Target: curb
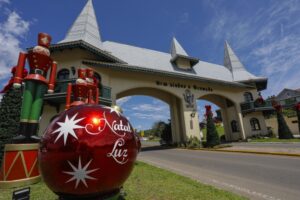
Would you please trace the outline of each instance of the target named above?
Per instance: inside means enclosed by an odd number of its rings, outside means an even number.
[[[210,150],[213,151],[224,152],[241,153],[250,153],[254,154],[269,155],[286,156],[296,157],[300,157],[300,154],[296,153],[291,153],[275,152],[265,152],[259,151],[243,150],[229,150],[221,149],[218,149],[214,150]]]
[[[225,152],[232,153],[248,153],[252,154],[269,155],[286,156],[296,157],[300,157],[300,154],[298,153],[291,153],[275,152],[265,152],[259,151],[243,150],[234,150],[218,149],[207,149],[203,148],[195,149],[179,148],[179,149],[192,150],[209,151]]]
[[[249,141],[251,142],[245,142],[246,145],[250,144],[248,145],[255,144],[299,144],[300,142],[255,142]]]

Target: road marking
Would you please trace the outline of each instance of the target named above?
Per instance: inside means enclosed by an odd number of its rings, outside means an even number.
[[[267,195],[268,194],[263,194],[259,192],[249,190],[249,189],[234,185],[229,183],[223,182],[213,179],[212,178],[212,182],[216,184],[219,184],[224,186],[229,187],[236,190],[247,193],[248,194],[262,198],[268,200],[281,200],[281,199]]]

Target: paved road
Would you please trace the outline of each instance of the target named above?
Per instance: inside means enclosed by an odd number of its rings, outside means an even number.
[[[280,143],[276,143],[272,142],[268,143],[258,143],[260,142],[255,143],[247,142],[249,143],[243,142],[241,143],[228,143],[233,146],[244,147],[264,147],[281,148],[285,148],[296,149],[300,149],[300,142],[288,143],[290,142]]]
[[[227,143],[230,145],[238,147],[257,147],[262,148],[266,147],[279,148],[299,149],[300,149],[300,142],[292,142],[294,143],[286,142],[284,143],[283,141],[282,143],[276,142],[277,143],[273,142],[268,143],[266,142],[261,143],[257,142],[255,143],[249,142],[236,142],[232,143]],[[161,144],[157,141],[142,141],[142,145],[145,146],[156,146]]]
[[[163,149],[151,147],[145,147],[144,151],[140,153],[139,160],[141,160],[160,167],[165,168],[200,181],[200,182],[216,186],[220,188],[240,194],[251,199],[276,200],[300,200],[300,158],[277,156],[272,156],[249,154],[214,152],[199,151],[175,149]]]

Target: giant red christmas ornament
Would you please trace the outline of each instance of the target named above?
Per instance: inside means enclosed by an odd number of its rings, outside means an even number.
[[[46,130],[42,139],[39,156],[41,171],[44,180],[50,189],[57,194],[63,197],[84,197],[82,198],[95,196],[100,197],[118,192],[118,191],[130,174],[133,168],[139,149],[139,142],[130,123],[123,115],[113,108],[97,105],[79,105],[65,111],[52,121]]]

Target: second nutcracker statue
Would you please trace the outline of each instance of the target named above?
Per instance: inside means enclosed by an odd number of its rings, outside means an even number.
[[[25,84],[25,88],[23,93],[23,97],[21,110],[20,123],[20,128],[19,135],[13,139],[13,143],[34,143],[39,142],[39,138],[37,135],[39,118],[40,118],[43,102],[44,95],[48,90],[48,93],[53,93],[54,89],[55,80],[57,64],[50,57],[50,53],[49,48],[51,40],[51,36],[47,34],[43,33],[39,33],[38,38],[38,45],[31,50],[26,53],[20,53],[16,70],[13,87],[16,88],[21,87],[23,81]],[[30,73],[22,80],[22,75],[26,62],[27,59],[30,69]],[[51,68],[51,72],[49,78],[49,82],[47,79],[47,73]]]

